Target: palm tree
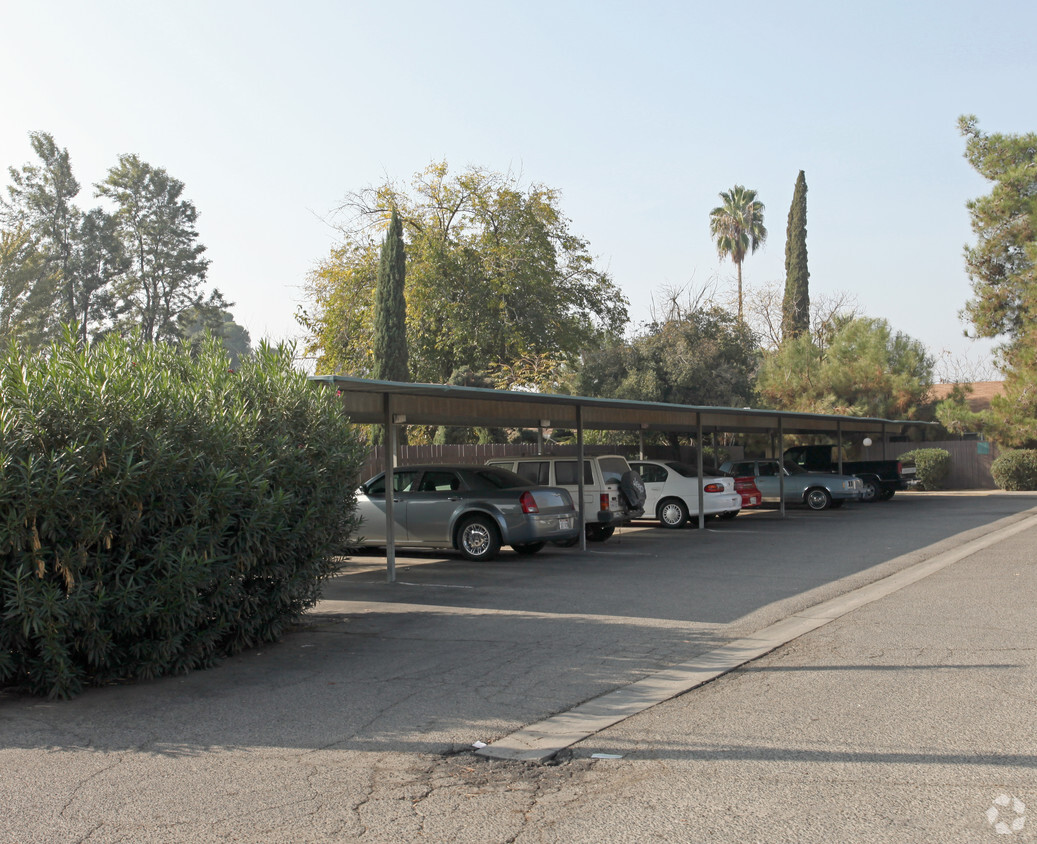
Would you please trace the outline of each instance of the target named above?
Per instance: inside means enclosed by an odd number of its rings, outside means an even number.
[[[764,205],[758,201],[756,191],[737,184],[729,191],[720,193],[723,204],[710,211],[710,226],[711,234],[715,240],[720,258],[729,257],[736,264],[738,277],[738,319],[743,322],[742,263],[747,253],[752,254],[766,241],[767,231],[763,224]]]

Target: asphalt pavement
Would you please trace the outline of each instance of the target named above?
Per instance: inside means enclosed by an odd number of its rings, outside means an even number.
[[[829,512],[753,513],[707,531],[636,528],[582,554],[556,549],[530,559],[509,555],[486,567],[435,554],[398,558],[399,583],[384,583],[383,557],[353,558],[327,587],[324,601],[282,642],[241,655],[208,672],[93,690],[67,703],[0,694],[0,842],[129,841],[984,841],[1037,839],[1037,742],[1033,728],[1037,690],[1037,497],[1019,495],[917,496]],[[480,757],[474,744],[492,745],[529,727],[788,622],[888,582],[899,576],[898,588],[824,617],[824,623],[715,679],[589,734],[538,763]]]

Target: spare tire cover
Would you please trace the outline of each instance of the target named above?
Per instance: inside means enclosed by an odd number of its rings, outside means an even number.
[[[642,508],[646,500],[646,490],[642,477],[635,470],[630,470],[623,474],[620,480],[620,489],[632,509],[637,509]]]

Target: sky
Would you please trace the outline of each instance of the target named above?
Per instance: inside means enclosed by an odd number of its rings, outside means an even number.
[[[807,239],[812,297],[851,295],[862,311],[925,343],[944,372],[957,367],[989,374],[991,341],[969,341],[959,314],[971,292],[961,253],[972,237],[966,203],[991,188],[965,161],[957,116],[975,113],[984,132],[1036,132],[1037,4],[1030,0],[841,3],[823,2],[487,2],[194,0],[94,0],[90,3],[0,0],[0,56],[7,75],[0,107],[0,177],[32,160],[29,132],[48,131],[70,154],[84,209],[99,204],[92,192],[121,154],[133,153],[179,179],[199,212],[198,231],[211,263],[208,277],[255,340],[302,338],[296,319],[307,276],[339,239],[330,214],[346,194],[392,179],[403,184],[434,160],[513,173],[560,191],[562,211],[629,300],[633,328],[651,318],[653,298],[669,287],[733,289],[735,266],[718,258],[707,220],[721,193],[739,183],[756,190],[765,207],[768,242],[742,265],[747,289],[783,280],[786,223],[796,177],[803,169],[808,186]]]

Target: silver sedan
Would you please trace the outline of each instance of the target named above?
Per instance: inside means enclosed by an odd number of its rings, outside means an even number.
[[[566,541],[579,536],[577,512],[569,493],[563,488],[536,485],[510,471],[498,467],[462,465],[403,466],[393,472],[393,499],[394,543],[399,546],[455,548],[467,559],[481,561],[495,559],[503,545],[511,545],[518,554],[535,554],[549,541]],[[357,545],[383,545],[387,542],[386,519],[385,476],[382,472],[357,489],[357,511],[361,519]]]
[[[785,461],[781,465],[777,459],[748,459],[737,461],[729,461],[720,467],[722,471],[738,475],[752,475],[765,501],[778,501],[780,497],[779,490],[780,476],[784,474],[784,498],[787,503],[805,503],[810,509],[817,510],[840,507],[846,501],[860,501],[864,484],[859,478],[837,474],[808,472],[791,461]]]

